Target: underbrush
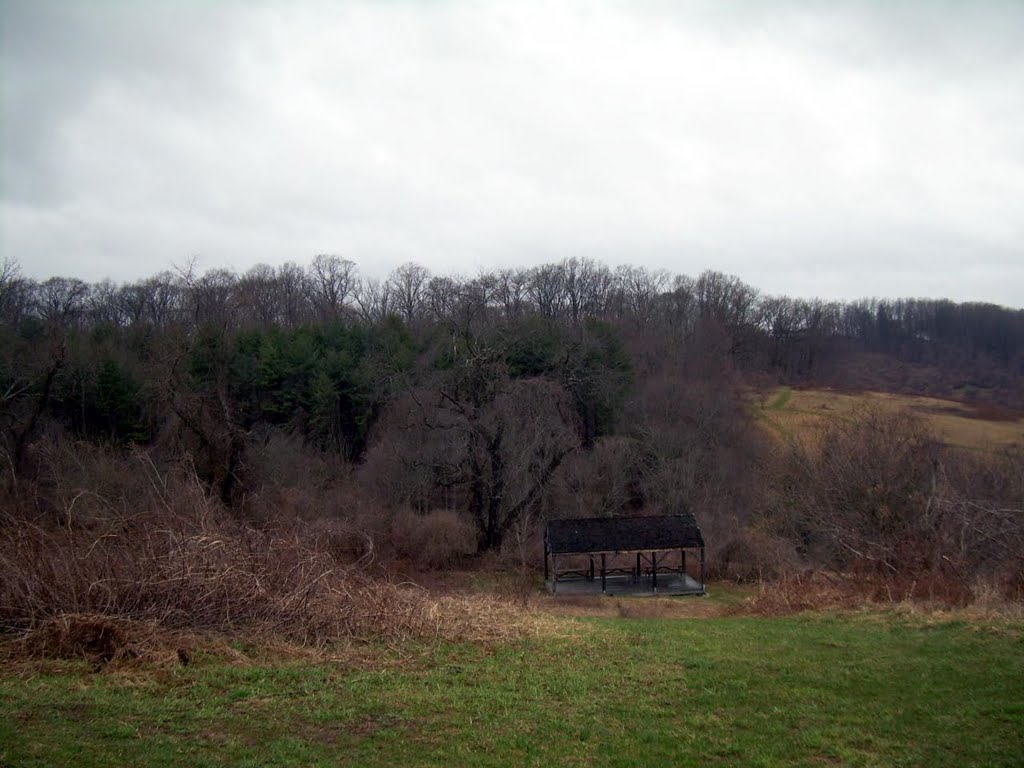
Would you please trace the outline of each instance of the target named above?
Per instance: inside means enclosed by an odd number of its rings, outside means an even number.
[[[256,638],[322,648],[347,637],[395,644],[418,640],[490,640],[534,634],[542,621],[509,601],[483,595],[435,597],[412,583],[397,583],[358,564],[336,561],[320,536],[309,534],[299,523],[274,531],[256,529],[219,515],[197,514],[190,517],[150,515],[94,521],[86,527],[49,526],[23,521],[6,521],[0,549],[0,619],[5,634],[23,654],[54,657],[84,657],[96,663],[177,653],[186,660],[188,646],[203,642],[198,635]]]
[[[535,633],[542,621],[509,601],[486,596],[435,597],[413,584],[395,582],[368,557],[351,559],[337,543],[354,535],[340,520],[322,519],[310,522],[294,517],[275,523],[252,523],[229,514],[198,482],[190,482],[187,473],[157,473],[150,463],[140,461],[138,478],[121,478],[114,504],[98,491],[77,491],[67,496],[58,513],[6,506],[0,524],[0,631],[20,654],[85,657],[97,663],[174,651],[188,655],[182,634],[258,637],[309,647],[323,647],[341,639],[357,638],[396,644],[411,640],[485,640]]]
[[[920,612],[958,612],[966,615],[1018,619],[1024,617],[1024,603],[1008,598],[1006,585],[982,580],[969,585],[943,575],[923,574],[916,577],[884,578],[838,576],[820,571],[808,571],[801,574],[791,574],[770,582],[761,582],[758,593],[734,608],[734,612],[770,616],[780,616],[808,612],[859,610],[863,609]]]

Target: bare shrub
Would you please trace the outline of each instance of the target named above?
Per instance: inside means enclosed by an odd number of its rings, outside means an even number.
[[[519,564],[511,567],[506,573],[500,584],[500,593],[517,604],[526,607],[539,592],[541,585],[537,570],[527,565]]]
[[[359,517],[347,516],[343,517],[324,517],[313,519],[303,524],[304,535],[311,540],[315,540],[315,545],[327,553],[337,561],[356,565],[365,570],[381,562],[380,542],[386,539],[386,524],[380,520],[369,521]]]
[[[22,639],[20,651],[29,655],[56,658],[84,658],[97,666],[117,660],[138,658],[145,653],[146,647],[159,632],[151,625],[113,617],[91,615],[63,614],[45,621]],[[182,649],[181,656],[188,659],[187,651]]]
[[[864,603],[865,597],[855,584],[830,578],[822,574],[809,571],[803,574],[795,574],[778,580],[772,583],[763,583],[759,593],[738,610],[749,611],[766,615],[785,615],[815,610],[829,610],[854,608]]]
[[[1021,506],[1020,453],[1011,450],[993,454],[971,454],[941,445],[915,416],[866,410],[825,430],[817,447],[794,446],[774,477],[775,507],[766,518],[777,533],[799,543],[806,560],[854,580],[885,583],[885,588],[910,598],[959,606],[971,600],[971,582],[981,575],[1002,586],[1008,596],[1015,593],[1024,547],[1024,510]]]
[[[528,623],[505,601],[504,629],[488,626],[499,607],[488,604],[486,612],[477,614],[466,601],[435,600],[419,588],[370,577],[364,570],[342,565],[321,548],[319,538],[304,536],[300,530],[265,532],[206,516],[189,518],[138,517],[87,530],[49,529],[33,524],[8,522],[0,549],[0,622],[7,632],[22,633],[41,629],[39,651],[110,659],[131,644],[122,634],[123,621],[173,630],[203,630],[255,632],[315,646],[343,637],[388,639],[488,637],[517,632]]]
[[[0,591],[0,621],[10,629],[30,629],[53,617],[65,614],[95,614],[151,621],[170,628],[225,629],[258,625],[290,633],[317,623],[316,606],[336,585],[330,583],[336,565],[331,558],[307,545],[293,532],[266,533],[201,510],[193,515],[142,514],[91,521],[88,526],[47,526],[25,521],[8,523],[0,550],[0,573],[5,574]]]
[[[1015,618],[1019,620],[1024,618],[1024,591],[1020,591],[1019,583],[1009,588],[1005,582],[979,578],[971,586],[972,595],[971,608],[986,614]]]
[[[519,518],[511,529],[510,534],[503,543],[499,560],[504,567],[520,570],[535,570],[543,568],[544,560],[544,525],[538,513],[532,511]]]
[[[476,551],[477,538],[475,526],[466,518],[451,510],[437,510],[424,514],[419,514],[409,510],[405,510],[392,517],[390,528],[390,543],[399,557],[421,569],[438,569],[455,567]]]
[[[78,655],[104,662],[129,652],[143,626],[164,631],[205,631],[254,633],[317,646],[343,637],[380,638],[392,642],[410,638],[490,637],[530,630],[530,619],[506,601],[477,612],[467,602],[436,601],[421,589],[372,577],[362,562],[336,556],[339,537],[361,538],[372,551],[373,539],[339,525],[313,525],[297,519],[260,527],[231,516],[185,466],[159,472],[145,454],[137,454],[131,467],[118,467],[123,485],[116,500],[85,490],[60,496],[65,508],[57,515],[4,513],[0,521],[0,632],[36,638],[25,648],[43,654]],[[476,541],[471,532],[446,515],[439,515],[421,545],[447,557]],[[502,610],[501,627],[490,626]]]
[[[799,560],[792,542],[779,537],[754,529],[740,528],[734,535],[712,551],[707,562],[707,574],[709,578],[723,579],[740,583],[750,583],[776,579],[797,569]]]
[[[909,605],[925,605],[939,609],[964,608],[975,599],[972,590],[953,575],[941,573],[928,573],[913,577],[894,578],[883,574],[871,573],[861,578],[847,578],[818,571],[807,571],[801,574],[785,575],[773,582],[764,582],[758,594],[747,602],[745,609],[765,615],[785,615],[808,611],[837,610],[853,610],[865,607],[891,607]]]
[[[934,521],[927,516],[939,446],[917,418],[904,414],[886,413],[880,410],[862,410],[847,421],[838,422],[824,432],[816,448],[793,444],[788,464],[782,467],[775,484],[779,491],[774,523],[794,540],[802,541],[808,558],[839,570],[851,569],[879,571],[894,575],[903,570],[919,570],[923,561],[935,560]]]

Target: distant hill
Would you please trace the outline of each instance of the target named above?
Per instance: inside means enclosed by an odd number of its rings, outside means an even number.
[[[908,412],[922,418],[934,434],[949,445],[976,450],[990,450],[1015,444],[1024,445],[1024,412],[988,404],[922,396],[876,392],[849,392],[823,388],[798,388],[782,387],[761,394],[755,407],[759,421],[774,434],[784,437],[795,437],[813,441],[817,432],[839,419],[852,418],[859,409],[877,408]]]
[[[830,353],[815,370],[791,379],[788,383],[804,388],[833,389],[854,392],[887,392],[896,394],[915,395],[967,403],[990,403],[1024,413],[1024,377],[1015,365],[998,363],[985,354],[972,354],[964,350],[945,350],[948,354],[930,359],[922,355],[912,355],[903,350],[883,352],[857,350],[858,344],[846,344],[835,342]]]

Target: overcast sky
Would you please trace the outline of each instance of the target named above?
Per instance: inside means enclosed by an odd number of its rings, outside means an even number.
[[[199,266],[245,269],[256,263],[308,262],[318,252],[354,259],[364,275],[378,276],[411,259],[438,273],[461,273],[583,256],[692,274],[711,268],[735,274],[768,293],[843,298],[866,296],[941,296],[1024,306],[1024,1],[1006,2],[528,2],[153,2],[1,0],[0,245],[30,275],[135,280],[199,255]]]

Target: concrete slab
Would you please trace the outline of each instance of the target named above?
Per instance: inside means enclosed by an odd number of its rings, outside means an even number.
[[[705,592],[699,581],[687,575],[675,573],[659,573],[657,580],[657,592],[654,591],[652,578],[649,574],[637,579],[632,576],[619,574],[608,576],[606,580],[607,589],[605,594],[616,596],[645,596],[700,595]],[[593,580],[575,576],[558,579],[557,585],[553,585],[550,579],[546,582],[547,590],[557,595],[602,595],[602,586],[599,574]]]

